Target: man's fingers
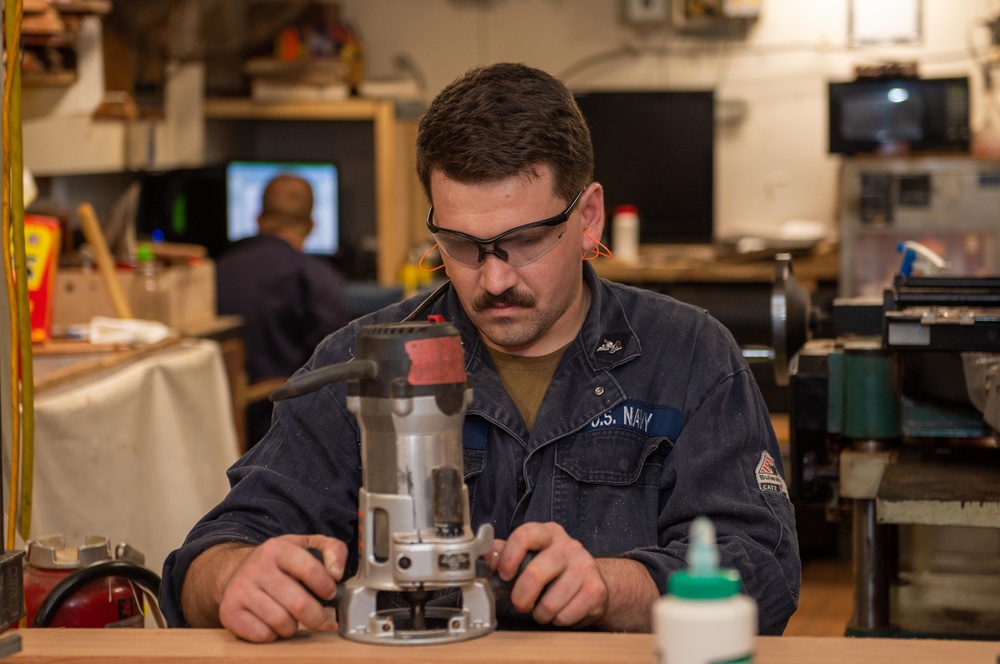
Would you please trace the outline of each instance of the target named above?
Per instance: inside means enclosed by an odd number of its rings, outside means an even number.
[[[578,626],[585,626],[590,624],[597,618],[599,613],[595,608],[593,599],[586,597],[583,593],[579,593],[548,621],[552,624],[559,627]]]
[[[273,641],[278,638],[278,634],[251,612],[247,609],[243,609],[227,618],[220,612],[221,621],[224,627],[241,639],[255,643],[265,643]]]
[[[549,624],[556,615],[560,613],[576,594],[579,585],[578,580],[564,574],[553,582],[540,588],[536,597],[528,597],[522,610],[531,612],[534,619],[541,624]]]
[[[336,594],[335,574],[342,575],[347,546],[334,539],[320,536],[284,536],[263,542],[243,563],[230,580],[219,607],[219,618],[223,625],[242,638],[256,642],[267,642],[279,637],[292,637],[301,626],[309,629],[318,629],[330,623],[330,617],[317,598],[330,599]],[[312,555],[307,548],[314,545],[323,557],[322,562]]]
[[[498,539],[494,539],[492,545],[492,549],[490,554],[485,557],[490,567],[491,571],[497,571],[501,554],[506,544],[506,540]]]
[[[336,582],[327,567],[306,548],[296,548],[287,555],[278,559],[277,563],[280,571],[284,574],[301,583],[319,599],[328,600],[334,596],[336,588]],[[298,599],[297,595],[293,594],[287,597],[291,600]],[[276,599],[281,600],[285,595]],[[296,584],[290,584],[292,588]]]
[[[322,604],[300,583],[284,583],[279,585],[271,587],[265,589],[277,605],[283,608],[286,614],[291,617],[293,623],[302,625],[309,629],[316,629],[325,622],[327,618]],[[326,581],[331,584],[329,596],[333,595],[335,586],[329,576],[325,576]],[[282,636],[290,636],[295,633],[294,626],[290,635],[276,629]]]
[[[531,612],[543,594],[548,594],[549,584],[558,579],[565,567],[565,563],[549,553],[542,552],[534,555],[527,565],[522,564],[511,594],[511,601],[520,612]]]
[[[306,536],[302,548],[315,550],[320,553],[319,559],[328,573],[338,580],[342,579],[348,553],[346,544],[336,539],[320,536]]]
[[[513,531],[504,546],[498,561],[497,570],[501,578],[506,581],[513,579],[517,574],[523,560],[529,551],[542,551],[552,546],[554,539],[560,535],[565,536],[565,532],[555,524],[548,523],[546,524],[530,522],[520,526]]]
[[[510,536],[500,558],[498,568],[502,579],[517,577],[509,599],[520,612],[530,612],[538,623],[566,626],[593,623],[607,608],[607,587],[594,559],[578,541],[570,537],[560,525],[552,523],[529,523],[517,528]],[[521,563],[529,555],[535,556],[526,566]]]
[[[337,630],[339,626],[337,618],[337,613],[335,609],[331,607],[325,607],[326,618],[324,622],[318,627],[315,629],[322,630]]]
[[[558,582],[545,592],[533,613],[533,617],[539,622],[550,623],[557,626],[587,626],[602,616],[607,600],[607,589],[602,577],[598,574],[594,575],[575,574],[572,570],[563,575]]]
[[[249,641],[262,643],[272,641],[280,636],[286,637],[295,634],[297,622],[271,597],[264,591],[258,589],[244,596],[244,601],[238,602],[224,599],[220,607],[220,620],[225,627],[241,638]]]

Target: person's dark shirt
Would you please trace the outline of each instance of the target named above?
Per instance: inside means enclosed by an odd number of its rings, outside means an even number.
[[[246,369],[250,383],[264,379],[289,377],[308,360],[315,348],[325,336],[346,324],[349,319],[342,276],[332,265],[321,258],[302,253],[280,238],[263,234],[240,240],[220,256],[217,262],[217,309],[220,315],[241,315],[245,324]],[[257,431],[248,431],[248,444],[253,445],[266,430],[270,417],[269,406],[265,413],[249,419],[258,421]]]

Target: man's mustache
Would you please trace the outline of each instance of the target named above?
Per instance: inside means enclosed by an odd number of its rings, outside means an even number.
[[[535,306],[535,300],[530,294],[519,292],[512,288],[497,295],[487,292],[481,293],[475,300],[473,304],[474,308],[477,312],[498,306],[516,306],[528,308]]]

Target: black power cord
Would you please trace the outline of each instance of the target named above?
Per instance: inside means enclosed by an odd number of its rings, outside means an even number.
[[[109,577],[122,577],[134,581],[158,597],[161,579],[156,573],[140,565],[120,560],[114,560],[95,564],[76,571],[65,578],[57,584],[41,603],[32,623],[32,627],[49,627],[56,613],[66,600],[88,583],[94,580]]]

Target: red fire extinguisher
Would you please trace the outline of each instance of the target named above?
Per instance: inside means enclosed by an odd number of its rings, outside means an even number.
[[[113,557],[107,537],[90,535],[80,547],[66,547],[63,536],[58,534],[29,541],[23,580],[27,624],[32,627],[67,627],[76,628],[143,627],[143,587],[156,597],[159,589],[160,577],[142,565],[145,557],[127,544],[119,544]]]

